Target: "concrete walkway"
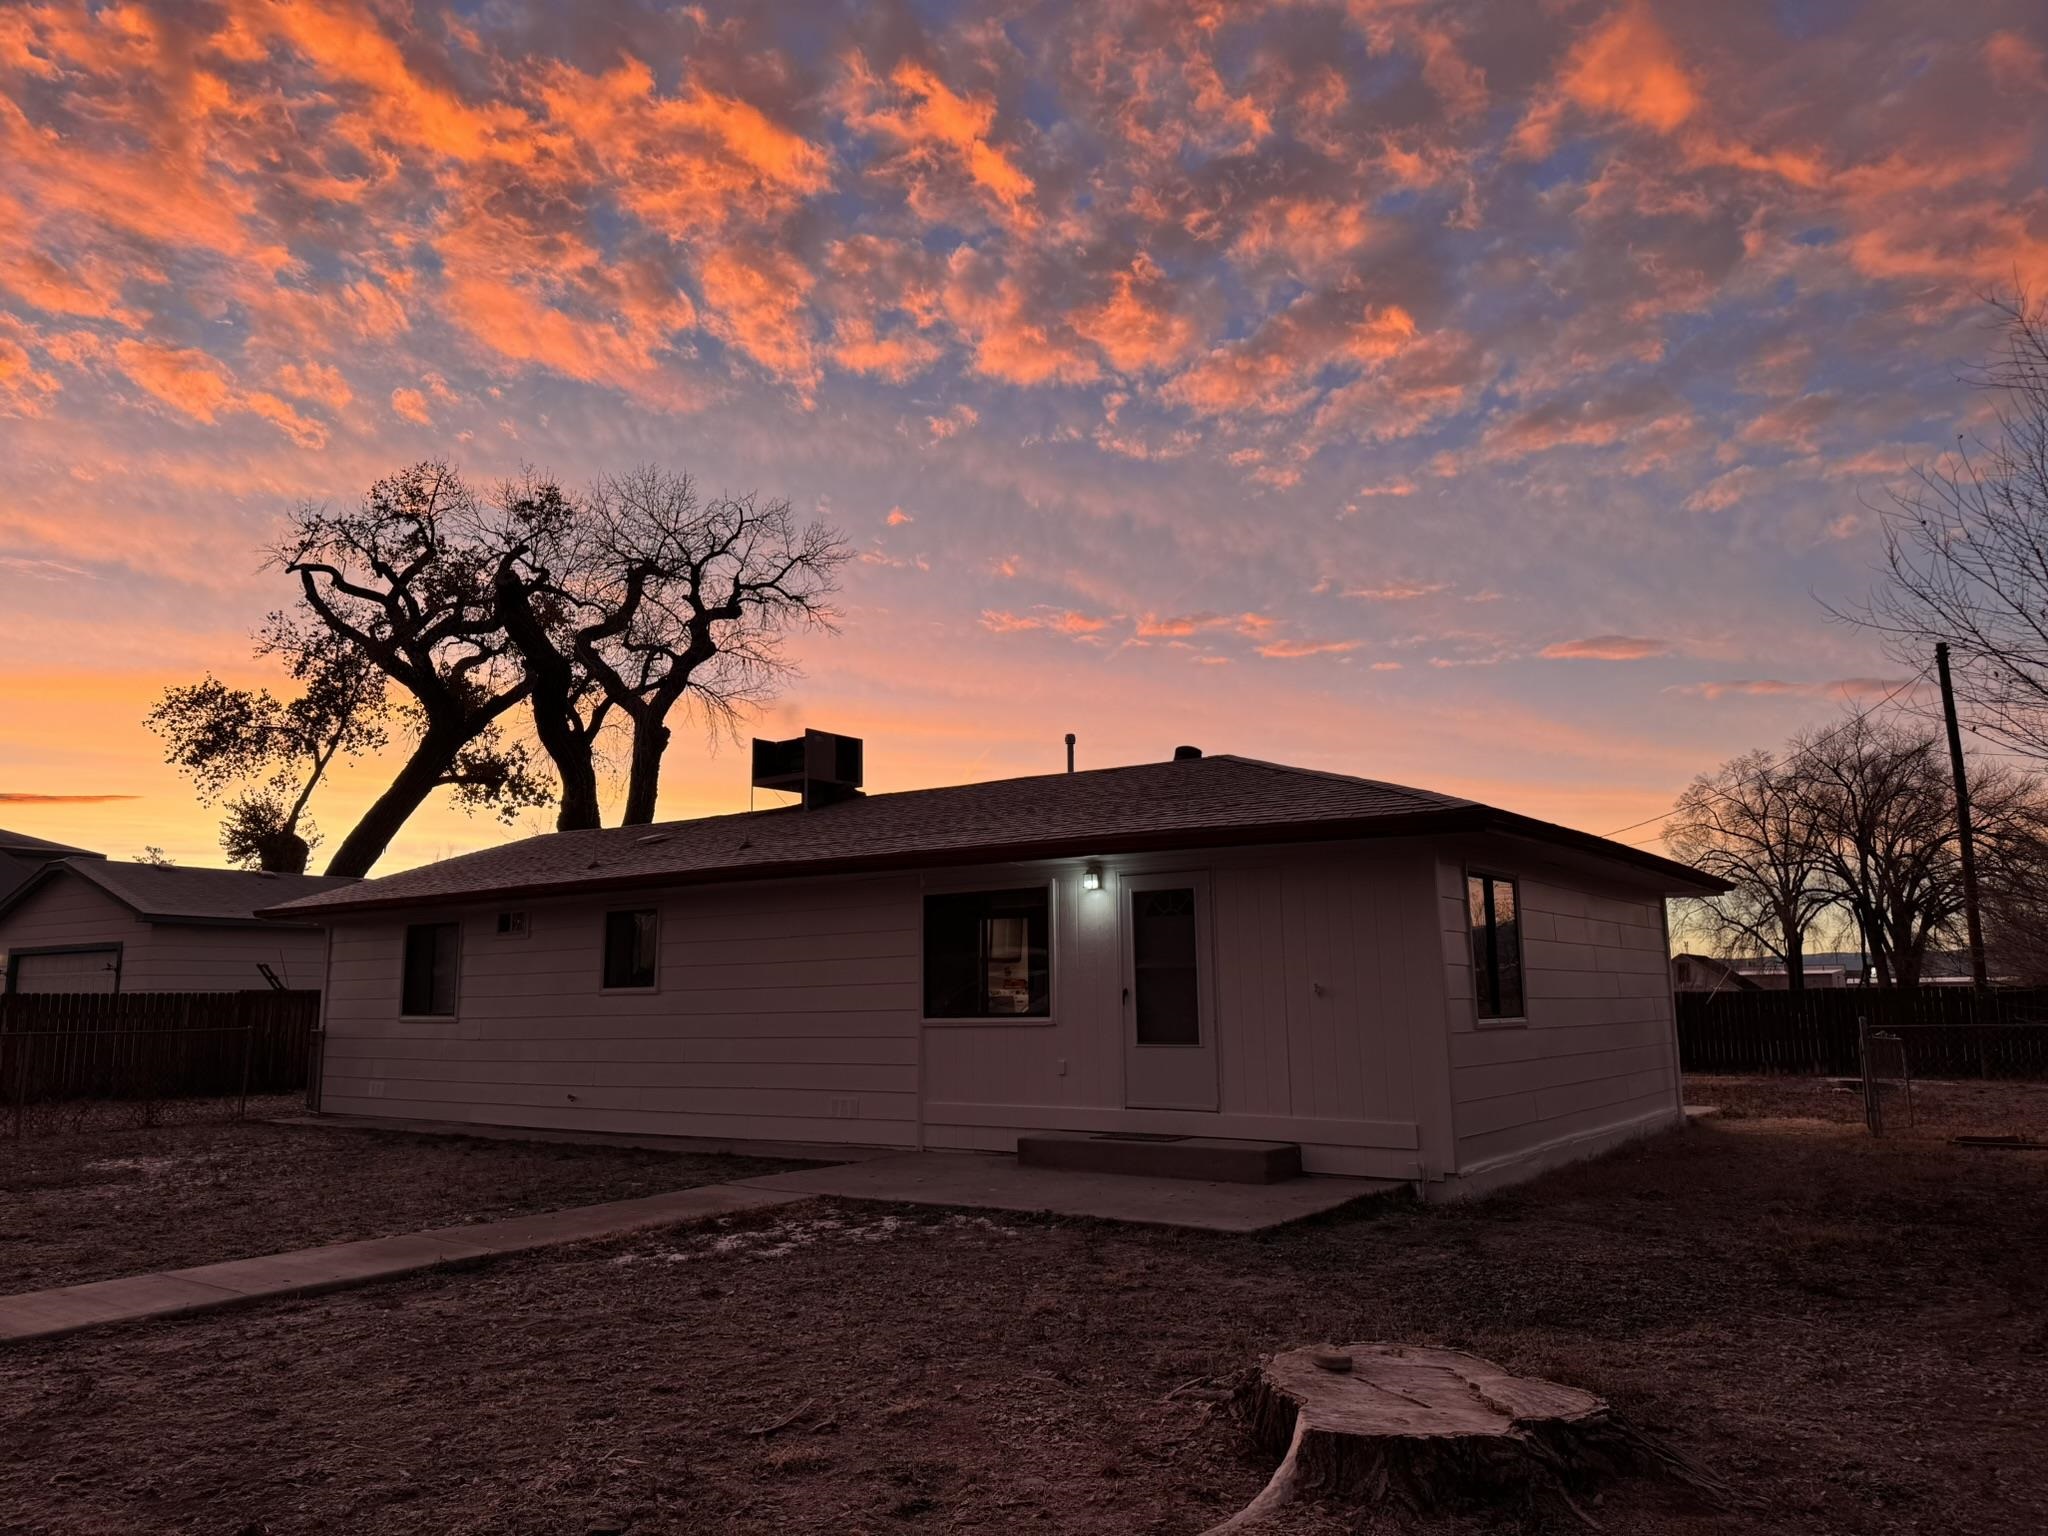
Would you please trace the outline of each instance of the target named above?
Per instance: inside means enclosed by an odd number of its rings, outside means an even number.
[[[723,1185],[710,1185],[628,1200],[583,1206],[518,1218],[342,1244],[0,1297],[0,1341],[46,1338],[108,1324],[204,1312],[257,1300],[313,1295],[423,1271],[561,1244],[609,1238],[808,1199],[801,1193]]]
[[[738,1187],[761,1191],[860,1200],[1027,1212],[1234,1233],[1265,1230],[1337,1208],[1358,1199],[1408,1187],[1400,1181],[1318,1176],[1261,1184],[1186,1179],[1023,1166],[1013,1156],[992,1153],[928,1152],[902,1154],[838,1166],[803,1169],[738,1181]]]

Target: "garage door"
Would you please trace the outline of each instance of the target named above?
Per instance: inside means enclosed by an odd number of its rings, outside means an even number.
[[[97,948],[17,955],[12,964],[12,986],[17,993],[114,993],[118,984],[120,951],[116,948]]]

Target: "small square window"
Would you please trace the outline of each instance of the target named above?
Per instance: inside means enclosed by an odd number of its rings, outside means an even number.
[[[496,932],[500,937],[515,938],[524,938],[528,932],[527,914],[523,911],[500,911],[496,918]]]
[[[1467,875],[1468,908],[1474,981],[1479,1019],[1518,1019],[1525,1016],[1522,959],[1520,943],[1518,890],[1512,879],[1477,873]]]
[[[924,902],[924,999],[927,1018],[1049,1017],[1050,1011],[1049,964],[1049,893],[1045,886],[1013,890],[929,895]]]
[[[452,923],[409,924],[405,937],[401,1014],[422,1017],[453,1016],[457,1006],[460,936],[459,924]]]
[[[603,985],[606,989],[645,989],[656,984],[658,952],[658,918],[655,909],[633,909],[608,912],[605,919]]]

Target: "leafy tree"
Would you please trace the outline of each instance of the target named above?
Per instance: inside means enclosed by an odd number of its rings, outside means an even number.
[[[381,677],[358,650],[333,635],[295,625],[275,614],[257,651],[282,658],[300,692],[286,700],[265,689],[236,689],[209,674],[198,683],[168,688],[145,720],[167,743],[167,760],[193,782],[204,804],[228,799],[221,837],[233,863],[280,872],[304,872],[315,839],[306,812],[314,794],[335,762],[384,747],[387,710]]]

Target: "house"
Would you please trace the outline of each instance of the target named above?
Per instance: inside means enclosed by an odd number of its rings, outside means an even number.
[[[1679,952],[1671,957],[1672,984],[1675,990],[1681,992],[1759,991],[1760,982],[1738,968],[1735,962],[1691,952]]]
[[[172,867],[76,855],[43,864],[0,899],[0,962],[9,992],[134,992],[254,990],[270,986],[264,967],[285,987],[317,988],[325,966],[325,934],[316,924],[267,922],[255,916],[257,908],[350,885],[349,880],[224,869]]]
[[[1308,1171],[1417,1180],[1432,1194],[1469,1193],[1682,1120],[1663,898],[1720,890],[1719,882],[1648,852],[1443,794],[1182,748],[1170,762],[861,796],[857,740],[812,732],[792,743],[756,743],[756,785],[802,789],[800,805],[647,826],[552,833],[283,904],[275,916],[330,924],[322,1109],[330,1112],[592,1131],[1006,1152],[1033,1131],[1298,1143]]]
[[[92,851],[0,829],[0,900],[46,865],[65,858],[99,858],[104,856]]]

